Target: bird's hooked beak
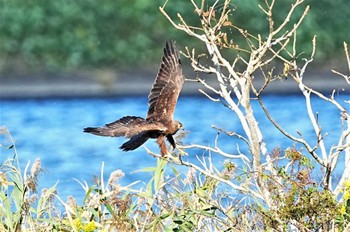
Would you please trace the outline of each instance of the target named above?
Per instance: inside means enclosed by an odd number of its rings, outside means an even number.
[[[183,124],[181,122],[177,121],[177,128],[176,132],[178,132],[181,128],[183,131],[184,127]]]

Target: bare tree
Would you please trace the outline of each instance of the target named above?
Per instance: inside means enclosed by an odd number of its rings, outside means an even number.
[[[249,185],[243,184],[238,184],[232,180],[223,178],[218,169],[211,163],[202,162],[203,167],[187,162],[182,164],[193,167],[202,173],[230,186],[234,189],[251,195],[260,200],[270,209],[276,209],[280,206],[273,196],[276,192],[275,187],[272,191],[270,183],[274,182],[278,192],[283,193],[282,184],[283,180],[274,164],[275,160],[287,157],[276,157],[267,151],[263,135],[252,106],[253,99],[257,99],[269,120],[283,135],[295,143],[302,145],[313,161],[318,163],[323,168],[322,187],[329,190],[339,199],[344,182],[350,179],[350,117],[345,105],[350,102],[338,102],[333,95],[327,96],[305,84],[304,77],[308,65],[313,61],[316,48],[316,36],[312,41],[312,52],[308,58],[301,61],[297,57],[297,31],[309,11],[309,6],[305,4],[304,0],[294,0],[282,22],[277,23],[273,14],[276,0],[265,0],[262,5],[257,6],[265,14],[268,27],[268,34],[265,38],[259,34],[255,34],[235,24],[229,17],[233,10],[230,0],[217,0],[209,7],[205,0],[200,2],[191,0],[194,11],[200,21],[200,26],[190,25],[181,14],[177,14],[177,19],[173,18],[167,14],[166,4],[159,9],[174,27],[201,41],[206,47],[210,62],[204,64],[199,62],[198,55],[195,50],[187,48],[183,55],[189,59],[194,70],[200,73],[214,74],[217,85],[210,85],[203,79],[199,77],[188,81],[195,81],[201,83],[204,89],[199,90],[212,101],[220,102],[233,111],[239,120],[245,134],[239,134],[216,128],[229,135],[234,136],[248,144],[249,154],[232,155],[225,152],[217,146],[211,147],[195,144],[183,146],[183,149],[198,148],[207,150],[232,160],[238,160],[253,174]],[[293,135],[276,122],[265,105],[262,96],[266,88],[273,81],[280,79],[281,75],[286,76],[294,80],[305,100],[305,105],[317,142],[309,141],[304,138],[300,132],[298,137]],[[339,110],[341,129],[338,134],[338,143],[328,148],[324,142],[325,135],[318,120],[318,115],[326,112],[314,113],[311,95],[322,99],[328,104],[332,104]],[[228,27],[245,38],[247,47],[241,47],[235,44],[230,35],[226,33]],[[337,182],[332,180],[334,171],[339,169],[339,160],[345,164],[345,168],[340,170],[341,176]],[[283,74],[276,73],[275,68],[270,65],[274,60],[283,63]],[[258,74],[264,78],[264,84],[259,87],[256,83]],[[350,72],[350,62],[347,45],[344,43],[344,48]],[[333,71],[346,81],[350,85],[349,76]],[[228,50],[231,58],[226,57],[224,50]],[[287,172],[295,158],[285,168]],[[296,17],[297,9],[303,13]],[[295,23],[291,25],[292,17]],[[236,54],[233,60],[231,54]]]

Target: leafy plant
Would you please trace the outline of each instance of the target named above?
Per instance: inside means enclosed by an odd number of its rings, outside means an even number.
[[[6,128],[0,127],[0,135],[5,135],[9,140],[10,145],[5,148],[11,149],[15,152],[13,158],[5,160],[1,165],[0,170],[0,203],[3,207],[0,207],[0,228],[7,231],[39,230],[52,229],[58,222],[58,218],[55,217],[57,213],[57,209],[54,204],[55,186],[48,189],[43,189],[40,194],[37,193],[38,179],[42,171],[40,159],[36,159],[29,171],[30,163],[28,163],[23,173],[20,172],[19,163],[14,143],[9,133]]]

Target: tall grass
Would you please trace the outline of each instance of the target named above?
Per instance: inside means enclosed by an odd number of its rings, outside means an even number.
[[[5,149],[13,152],[13,157],[4,160],[0,168],[0,231],[161,231],[263,231],[273,227],[274,220],[271,216],[271,211],[265,209],[253,196],[245,195],[235,192],[216,179],[199,172],[190,166],[185,173],[179,172],[178,167],[167,160],[159,158],[155,166],[146,168],[139,171],[152,173],[152,177],[142,189],[133,189],[134,182],[127,186],[120,185],[120,180],[125,175],[122,170],[116,170],[110,174],[109,180],[104,180],[104,164],[101,168],[101,176],[94,179],[93,183],[79,182],[85,195],[82,205],[78,204],[73,196],[69,196],[67,200],[62,199],[56,192],[57,184],[38,193],[40,183],[39,176],[43,175],[40,159],[36,159],[32,165],[29,161],[21,171],[16,147],[7,128],[0,127],[1,149]],[[350,183],[344,185],[345,202],[338,203],[329,192],[318,190],[307,174],[312,170],[312,165],[298,156],[293,156],[298,152],[291,149],[287,153],[294,162],[293,173],[284,173],[282,167],[280,175],[285,175],[285,189],[288,197],[280,200],[284,202],[285,207],[278,209],[288,230],[288,221],[296,220],[307,229],[319,228],[324,222],[333,220],[335,227],[340,230],[345,229],[350,220]],[[229,163],[224,163],[220,174],[222,178],[239,178],[241,182],[245,182],[249,175],[240,173],[238,177],[234,166]],[[270,183],[272,189],[275,183],[271,178]],[[303,172],[305,176],[296,175]],[[279,198],[278,192],[274,197]]]

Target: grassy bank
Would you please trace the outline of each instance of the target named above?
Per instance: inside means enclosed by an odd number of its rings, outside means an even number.
[[[270,209],[266,209],[254,196],[230,190],[227,180],[237,179],[243,186],[252,174],[248,171],[238,170],[234,163],[228,161],[213,175],[205,174],[206,170],[199,171],[198,167],[183,163],[182,165],[189,165],[187,172],[183,173],[178,171],[179,158],[175,156],[157,160],[156,166],[146,168],[142,171],[152,173],[151,180],[141,189],[133,189],[133,182],[127,186],[121,186],[118,181],[125,176],[122,170],[115,170],[106,181],[103,177],[103,164],[100,177],[95,177],[93,183],[77,182],[86,196],[82,204],[77,203],[73,195],[63,200],[56,192],[56,185],[38,192],[40,181],[46,175],[43,171],[40,159],[36,159],[32,165],[27,164],[24,170],[19,169],[20,159],[16,151],[16,147],[7,129],[2,126],[0,133],[2,149],[10,149],[13,153],[13,157],[2,162],[0,173],[1,180],[0,191],[0,230],[5,231],[113,231],[213,231],[247,231],[258,230],[271,231],[274,221]],[[279,199],[286,204],[278,209],[280,216],[285,222],[285,229],[290,228],[290,222],[296,221],[305,228],[318,229],[333,219],[333,227],[342,230],[349,226],[350,218],[349,206],[350,202],[350,183],[346,182],[343,191],[345,201],[338,203],[329,191],[316,188],[312,179],[307,181],[295,174],[303,172],[313,172],[312,163],[305,157],[299,158],[299,152],[291,148],[284,155],[295,161],[291,173],[281,172],[279,176],[284,176],[285,197]],[[282,155],[280,150],[275,149],[276,155]],[[268,180],[273,187],[273,179]],[[279,198],[278,192],[274,197]]]

